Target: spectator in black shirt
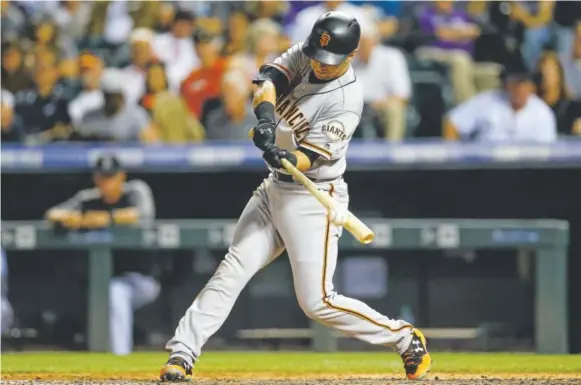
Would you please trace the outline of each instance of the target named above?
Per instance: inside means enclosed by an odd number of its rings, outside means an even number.
[[[93,177],[96,188],[82,190],[70,199],[48,210],[45,217],[54,224],[73,230],[92,230],[103,229],[113,225],[123,226],[134,225],[145,225],[155,219],[155,207],[150,187],[141,180],[126,181],[127,176],[116,157],[104,154],[97,161]],[[125,252],[115,254],[114,267],[114,277],[109,284],[110,302],[110,349],[114,354],[123,355],[131,353],[133,346],[133,311],[154,301],[159,294],[160,286],[154,276],[155,265],[150,254]]]
[[[20,46],[14,42],[2,44],[1,78],[2,88],[14,93],[23,90],[34,88],[34,82],[32,78],[26,70],[23,64],[23,52]]]
[[[14,97],[9,91],[2,89],[1,94],[1,135],[1,142],[22,142],[24,139],[24,130],[20,119],[14,115]]]
[[[70,133],[70,119],[68,111],[68,101],[64,96],[64,92],[63,87],[57,84],[59,77],[57,68],[53,62],[38,62],[34,69],[34,78],[36,82],[36,88],[19,92],[15,94],[15,112],[22,119],[27,135],[27,140],[38,143],[49,142],[55,140],[66,139]]]
[[[558,133],[562,135],[581,135],[581,101],[572,99],[565,83],[563,68],[556,53],[552,52],[545,52],[541,57],[537,65],[537,70],[539,74],[539,83],[537,89],[538,96],[544,100],[551,108],[556,115]]]

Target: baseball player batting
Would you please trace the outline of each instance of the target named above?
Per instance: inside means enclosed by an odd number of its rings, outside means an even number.
[[[161,381],[182,381],[190,374],[205,342],[223,325],[243,287],[256,273],[275,259],[286,249],[290,260],[298,303],[308,317],[369,343],[392,347],[400,354],[408,379],[422,379],[430,369],[431,361],[423,334],[406,321],[389,319],[360,301],[343,296],[335,292],[332,280],[337,261],[338,241],[347,217],[346,212],[349,198],[347,185],[342,176],[346,168],[345,156],[350,139],[360,120],[363,106],[362,90],[351,66],[359,42],[361,30],[358,21],[347,14],[335,11],[326,13],[317,20],[307,40],[296,44],[274,62],[262,66],[254,83],[258,85],[254,95],[254,105],[258,123],[254,129],[253,142],[260,149],[271,172],[254,193],[242,213],[235,230],[231,246],[216,272],[181,319],[173,337],[165,347],[171,351],[169,360],[161,369]],[[301,184],[296,182],[281,164],[284,159],[298,168],[322,190],[334,197],[340,206],[332,210],[326,208]]]

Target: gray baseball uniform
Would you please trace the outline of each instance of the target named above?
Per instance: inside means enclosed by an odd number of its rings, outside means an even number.
[[[174,356],[180,356],[190,363],[200,356],[202,346],[223,324],[240,292],[255,273],[275,259],[286,249],[290,260],[298,303],[308,317],[369,343],[391,346],[401,353],[410,345],[412,326],[404,321],[392,320],[359,301],[337,294],[334,289],[332,280],[337,261],[338,241],[343,228],[330,223],[326,209],[301,185],[291,181],[279,170],[272,170],[270,175],[255,192],[238,221],[231,246],[215,274],[197,297],[180,322],[173,337],[166,346]],[[339,78],[326,82],[310,82],[310,59],[301,52],[300,42],[270,64],[287,75],[293,90],[278,100],[275,111],[277,120],[276,145],[288,151],[303,147],[320,155],[306,175],[313,179],[322,190],[327,191],[346,207],[349,199],[347,186],[342,177],[346,167],[345,156],[350,139],[359,122],[363,103],[362,91],[351,67]]]

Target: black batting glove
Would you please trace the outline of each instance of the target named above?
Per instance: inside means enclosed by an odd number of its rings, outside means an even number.
[[[275,127],[274,122],[264,119],[260,119],[258,125],[254,128],[253,139],[254,145],[263,151],[266,151],[274,147],[275,139]]]
[[[292,153],[286,150],[283,150],[277,147],[272,147],[271,149],[267,150],[263,153],[263,159],[271,166],[276,169],[283,169],[281,161],[282,159],[286,159],[295,166],[297,165],[297,157]]]

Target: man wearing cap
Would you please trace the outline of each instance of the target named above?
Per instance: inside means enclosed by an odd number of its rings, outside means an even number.
[[[130,64],[123,69],[124,73],[124,92],[127,104],[137,105],[139,101],[146,91],[146,69],[149,64],[157,60],[153,52],[153,44],[155,36],[152,30],[145,28],[136,28],[132,33],[130,37]]]
[[[528,72],[522,64],[507,66],[501,74],[503,89],[486,91],[477,95],[451,110],[444,123],[444,137],[449,140],[472,140],[498,142],[526,141],[531,142],[552,142],[557,138],[556,120],[554,114],[548,105],[534,94],[534,75]]]
[[[80,55],[79,62],[80,76],[82,85],[82,89],[78,95],[69,103],[69,114],[74,126],[78,126],[85,114],[88,112],[102,108],[104,105],[104,99],[102,90],[100,88],[100,82],[103,69],[103,61],[97,55],[87,52]]]
[[[191,71],[199,65],[199,60],[194,48],[194,43],[192,38],[194,15],[190,12],[186,10],[180,9],[175,14],[170,32],[157,35],[153,45],[155,54],[165,65],[168,78],[171,90],[175,91],[179,90],[180,84],[188,75]]]
[[[190,110],[196,117],[201,118],[203,109],[204,102],[209,99],[219,97],[221,80],[227,65],[226,59],[222,58],[221,54],[223,43],[221,37],[213,34],[203,29],[198,29],[194,35],[194,39],[196,44],[196,51],[200,59],[200,65],[191,72],[181,85],[180,90]]]
[[[58,226],[70,230],[94,230],[103,229],[113,225],[121,226],[146,224],[155,219],[155,208],[151,189],[144,181],[136,180],[126,181],[127,176],[120,162],[115,156],[103,155],[97,159],[93,175],[95,188],[82,190],[66,201],[48,210],[44,218]],[[109,284],[110,302],[110,350],[117,355],[129,354],[133,347],[133,311],[155,300],[159,292],[159,285],[152,275],[154,266],[152,261],[141,253],[137,255],[125,253],[116,253],[114,263],[114,277]]]
[[[107,68],[101,78],[101,89],[103,93],[104,101],[103,107],[85,114],[77,127],[77,134],[82,138],[87,140],[108,141],[123,141],[127,142],[140,141],[147,143],[157,142],[158,138],[156,131],[145,110],[139,106],[126,104],[124,93],[124,78],[123,70],[114,68]]]

